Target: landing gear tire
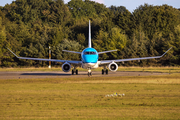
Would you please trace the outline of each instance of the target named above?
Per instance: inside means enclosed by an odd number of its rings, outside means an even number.
[[[108,69],[106,69],[106,75],[108,75]]]
[[[78,70],[76,70],[76,75],[78,75]]]
[[[108,74],[108,69],[104,69],[106,70],[102,69],[102,75],[106,74],[107,76]]]
[[[72,75],[74,75],[74,74],[78,75],[78,70],[74,70],[74,68],[72,71]]]
[[[88,75],[89,77],[93,75],[92,74],[91,72],[88,72]]]
[[[104,69],[102,69],[102,75],[104,75]]]
[[[74,70],[72,70],[72,75],[74,75]]]

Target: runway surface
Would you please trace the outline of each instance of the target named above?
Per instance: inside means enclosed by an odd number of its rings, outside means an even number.
[[[44,72],[38,71],[40,72],[0,72],[0,79],[21,79],[21,78],[25,79],[29,79],[33,78],[31,79],[40,78],[61,78],[65,77],[64,78],[68,77],[70,78],[75,77],[73,78],[84,77],[88,77],[87,74],[87,72],[79,72],[79,75],[71,75],[71,72],[66,73],[61,71],[62,72]],[[117,71],[119,72],[109,72],[109,74],[107,75],[102,75],[101,72],[92,72],[92,77],[99,77],[110,76],[108,77],[115,76],[143,76],[160,75],[165,75],[169,73],[165,73],[149,72],[123,72]]]

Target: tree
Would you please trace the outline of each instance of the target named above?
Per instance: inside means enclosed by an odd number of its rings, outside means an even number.
[[[61,51],[64,50],[76,51],[83,52],[81,51],[85,48],[77,42],[76,41],[72,41],[65,39],[63,40],[62,41],[62,42],[57,44],[57,45],[52,47],[52,58],[54,59],[69,60],[80,60],[80,56],[77,54],[69,53]]]
[[[117,49],[121,51],[126,45],[127,41],[127,37],[123,31],[119,28],[115,28],[117,27],[113,28],[112,28],[111,32],[110,30],[109,41],[107,42],[107,46],[109,50],[112,50]],[[114,59],[120,58],[119,57],[118,52],[114,52],[110,53],[112,54]]]
[[[108,8],[113,11],[114,14],[122,14],[127,11],[126,7],[122,6],[118,6],[118,7],[112,5],[112,6]]]
[[[122,60],[124,58],[131,58],[146,57],[148,56],[148,52],[147,47],[148,37],[146,36],[145,35],[142,30],[141,27],[139,29],[141,30],[135,30],[133,33],[133,35],[130,41],[129,42],[127,47],[125,47],[124,51],[121,51],[121,53],[123,56]],[[137,62],[135,61],[131,61],[129,62],[128,63],[128,64],[133,65],[137,65]],[[143,60],[142,62],[141,60],[141,64],[142,66],[146,65],[147,61],[148,60]]]
[[[81,33],[77,35],[77,41],[83,45],[84,45],[85,41],[85,39],[86,39],[84,34]]]
[[[64,0],[17,0],[0,8],[0,61],[1,66],[32,66],[43,66],[47,62],[41,62],[26,60],[18,60],[14,55],[7,51],[7,47],[11,49],[18,55],[26,57],[37,57],[48,58],[48,47],[51,46],[52,50],[53,58],[80,60],[80,56],[60,51],[64,49],[76,51],[82,51],[85,45],[87,48],[89,28],[88,24],[89,20],[91,21],[91,26],[92,46],[100,52],[108,50],[117,49],[120,51],[101,55],[99,59],[115,59],[135,57],[140,57],[160,55],[173,45],[173,50],[169,51],[166,56],[160,59],[155,59],[142,61],[140,64],[136,64],[136,62],[127,62],[130,64],[141,65],[179,65],[180,55],[179,57],[180,39],[179,29],[180,23],[180,10],[167,5],[156,6],[145,4],[140,6],[131,13],[123,6],[112,6],[108,9],[105,5],[89,0],[71,0],[68,4],[64,4]]]
[[[70,0],[72,1],[68,2],[68,6],[71,12],[73,17],[78,19],[79,18],[86,17],[84,16],[94,17],[96,16],[96,12],[92,4],[91,5],[91,1],[87,0],[84,1],[80,0]]]
[[[155,32],[162,32],[162,34],[164,38],[168,36],[169,32],[174,32],[174,27],[178,25],[180,21],[179,20],[180,16],[180,12],[176,9],[171,6],[166,5],[160,6],[154,6],[146,4],[145,3],[143,7],[142,5],[133,12],[134,20],[136,25],[136,29],[140,24],[142,26],[143,30],[147,36],[148,36],[151,40]]]
[[[0,59],[1,61],[3,57],[4,47],[5,43],[4,43],[6,40],[6,32],[5,27],[6,26],[2,25],[2,19],[0,16]],[[0,60],[0,67],[2,63],[1,62]]]
[[[99,51],[114,50],[116,49],[121,50],[125,47],[127,42],[127,38],[126,36],[120,28],[118,28],[114,27],[114,29],[113,27],[109,33],[107,32],[103,32],[105,31],[100,30],[96,37],[96,39],[93,43],[95,48]],[[118,52],[114,52],[109,54],[107,55],[109,56],[105,55],[104,54],[103,59],[115,59],[119,58],[118,56]]]
[[[124,8],[125,9],[121,12],[117,12],[117,13],[114,19],[113,20],[115,24],[116,25],[120,27],[121,29],[125,31],[125,32],[128,36],[132,36],[132,33],[135,28],[134,25],[133,16],[129,11]]]

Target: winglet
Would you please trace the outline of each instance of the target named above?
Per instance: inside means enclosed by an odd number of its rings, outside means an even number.
[[[162,57],[173,47],[169,48],[163,55],[160,56]]]
[[[7,47],[8,50],[18,58],[20,58],[8,48]]]
[[[88,47],[91,48],[91,28],[90,19],[89,21],[89,38]]]

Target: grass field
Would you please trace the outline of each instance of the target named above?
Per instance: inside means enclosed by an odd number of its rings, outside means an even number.
[[[53,79],[48,78],[44,79],[16,79],[6,80],[0,79],[0,119],[14,119],[21,120],[28,119],[73,119],[138,119],[180,119],[180,76],[178,73],[178,67],[175,71],[173,68],[168,69],[167,67],[167,71],[171,71],[172,74],[161,76],[141,76],[113,77],[110,76],[106,77],[89,77],[75,79],[73,78],[57,78]],[[115,92],[123,94],[124,92],[125,96],[121,97],[105,97],[105,95],[115,93]],[[153,70],[157,70],[159,68],[152,68]],[[157,72],[163,72],[161,70]]]

